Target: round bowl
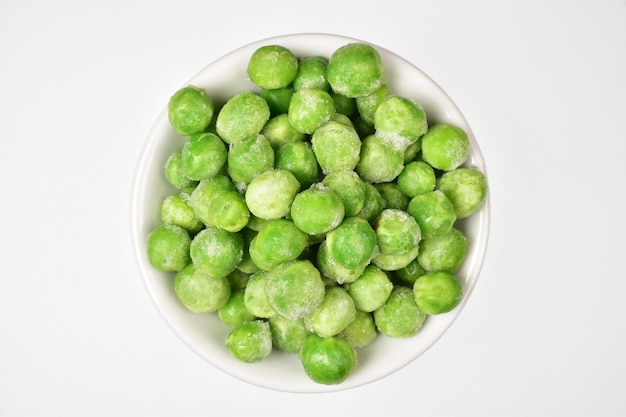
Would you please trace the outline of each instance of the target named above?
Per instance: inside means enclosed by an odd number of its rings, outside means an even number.
[[[336,385],[324,385],[313,382],[305,373],[297,355],[274,350],[270,356],[260,362],[251,364],[241,362],[230,354],[223,341],[231,328],[220,322],[216,313],[196,314],[187,310],[177,298],[173,289],[173,274],[158,271],[149,264],[146,251],[146,241],[148,233],[160,224],[160,203],[165,196],[177,192],[164,177],[163,167],[168,157],[183,146],[185,139],[179,136],[168,123],[166,104],[148,135],[138,161],[131,193],[131,234],[134,253],[146,290],[159,313],[175,334],[192,350],[210,364],[233,377],[261,387],[288,392],[328,392],[357,387],[377,380],[395,372],[413,361],[433,345],[446,331],[458,316],[469,299],[482,267],[488,240],[490,213],[489,198],[479,212],[455,225],[468,237],[470,244],[465,261],[457,274],[464,288],[464,298],[452,312],[429,317],[416,335],[407,339],[395,339],[380,335],[374,342],[358,351],[358,365],[346,381]],[[205,88],[216,104],[216,108],[230,97],[243,90],[259,91],[249,80],[246,73],[247,63],[252,53],[262,45],[277,44],[290,48],[298,57],[318,55],[328,57],[338,48],[348,43],[365,41],[347,37],[327,34],[295,34],[261,40],[244,46],[229,53],[201,70],[187,83]],[[470,156],[464,165],[476,167],[486,174],[486,166],[477,142],[464,116],[444,90],[416,66],[399,56],[377,45],[372,45],[378,50],[386,69],[385,81],[393,93],[415,100],[423,106],[430,124],[440,122],[450,123],[462,128],[468,133],[470,141]]]

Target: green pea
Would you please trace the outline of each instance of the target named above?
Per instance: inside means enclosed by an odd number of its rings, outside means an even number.
[[[440,123],[430,127],[422,138],[422,158],[434,168],[446,171],[452,170],[463,164],[469,155],[469,141],[467,133],[460,128],[449,124]]]
[[[261,133],[242,140],[230,146],[228,153],[228,173],[233,181],[238,183],[248,184],[257,176],[264,171],[274,168],[275,153],[270,143]]]
[[[390,337],[397,338],[407,338],[416,334],[421,328],[425,321],[427,316],[417,306],[412,289],[401,286],[395,286],[392,291],[389,297],[383,306],[373,312],[374,321],[378,330],[382,333]]]
[[[395,276],[403,282],[403,283],[412,285],[418,278],[426,273],[426,271],[419,263],[416,256],[408,265],[402,268],[395,270]]]
[[[445,173],[439,178],[437,189],[444,193],[451,202],[454,207],[457,218],[460,219],[466,218],[480,210],[486,201],[488,188],[486,177],[482,172],[475,168],[459,168]]]
[[[147,252],[149,261],[152,266],[159,270],[169,272],[182,270],[191,261],[190,252],[191,239],[188,232],[183,228],[179,226],[169,224],[165,224],[157,227],[151,231],[147,238]]]
[[[259,95],[266,100],[272,117],[287,113],[294,92],[293,87],[290,85],[282,88],[272,89],[260,89]]]
[[[328,385],[338,384],[346,380],[356,366],[357,362],[357,357],[355,349],[350,343],[343,339],[336,336],[325,338],[315,334],[311,334],[304,343],[299,353],[299,357],[306,373],[312,380],[318,383]]]
[[[396,149],[404,152],[408,146],[419,140],[428,130],[428,126],[425,113],[422,107],[417,103],[407,98],[396,96],[389,96],[378,105],[375,114],[374,126],[376,131],[376,135]]]
[[[218,309],[218,316],[221,321],[226,324],[234,327],[249,321],[255,320],[256,318],[253,314],[249,312],[245,305],[244,298],[244,291],[240,289],[232,292],[227,302],[222,307]]]
[[[218,113],[216,123],[216,129],[217,133],[222,140],[229,144],[233,144],[252,136],[258,135],[265,124],[269,119],[270,115],[269,106],[265,100],[257,94],[248,91],[244,91],[235,95],[228,100]]]
[[[338,335],[338,337],[347,341],[355,348],[362,348],[368,345],[376,339],[377,335],[376,327],[371,313],[359,310],[356,310],[355,317],[353,321],[344,328]]]
[[[311,134],[316,131],[319,127],[328,122],[335,111],[335,106],[332,98],[327,91],[319,89],[309,88],[295,91],[291,100],[288,112],[288,119],[292,126],[298,131],[305,134]]]
[[[325,292],[325,285],[317,268],[309,260],[296,260],[281,264],[268,274],[265,284],[265,291],[269,303],[274,311],[286,318],[292,319],[304,318],[318,309],[323,301]]]
[[[268,322],[263,320],[256,320],[243,323],[232,330],[227,336],[225,340],[226,346],[231,354],[242,362],[251,363],[258,362],[269,356],[272,350],[272,337]]]
[[[289,171],[282,169],[271,169],[263,172],[253,179],[246,190],[245,196],[245,200],[251,213],[262,219],[268,220],[277,219],[286,216],[290,211],[291,205],[296,195],[300,188],[300,184],[294,175]]]
[[[332,89],[337,93],[350,97],[357,97],[371,94],[378,89],[383,82],[384,76],[384,68],[379,54],[372,46],[362,43],[350,43],[336,50],[330,57],[327,68],[327,73],[328,81]]]
[[[239,233],[241,234],[244,244],[244,250],[241,262],[237,266],[237,270],[247,274],[251,274],[259,270],[259,267],[253,262],[249,252],[249,247],[251,242],[253,238],[257,235],[258,231],[250,227],[251,226],[250,222],[253,218],[253,216],[250,216],[248,223]]]
[[[298,61],[294,54],[288,49],[279,45],[267,45],[259,48],[253,53],[248,63],[247,69],[247,73],[253,83],[259,87],[269,89],[283,88],[290,84],[296,76],[298,68]]]
[[[235,270],[243,255],[243,238],[238,233],[234,233],[214,227],[207,227],[198,233],[193,239],[190,245],[190,253],[193,263],[200,269],[211,275],[218,277],[225,277]]]
[[[372,263],[381,269],[387,271],[396,271],[405,267],[411,263],[418,255],[419,251],[419,246],[416,246],[407,252],[398,254],[387,254],[379,253],[373,258]]]
[[[397,183],[404,194],[411,198],[434,190],[437,182],[436,175],[432,167],[428,164],[422,161],[412,161],[407,164],[397,178]]]
[[[445,194],[438,190],[434,190],[423,194],[418,195],[411,199],[407,209],[408,213],[416,219],[424,236],[428,236],[439,233],[449,231],[457,219],[454,207],[451,201],[447,198]]]
[[[404,254],[417,247],[421,239],[421,232],[418,224],[414,217],[404,211],[396,209],[384,209],[374,222],[374,227],[380,252],[382,254],[391,254],[393,255]]]
[[[307,244],[307,238],[306,234],[297,228],[291,220],[283,219],[278,219],[268,222],[251,241],[249,250],[252,261],[261,268],[269,271],[273,269],[283,262],[291,261],[297,259],[303,252]]]
[[[182,149],[181,161],[183,170],[188,177],[193,180],[201,180],[213,177],[220,172],[226,161],[228,152],[225,143],[216,135],[212,133],[203,133],[191,136],[184,145]]]
[[[358,163],[361,150],[361,141],[355,129],[343,123],[332,120],[317,129],[313,134],[311,140],[314,152],[320,166],[325,174],[336,171],[343,170],[354,170]]]
[[[236,269],[226,277],[230,285],[232,290],[237,290],[245,288],[249,279],[251,273],[245,272],[239,269],[240,265],[238,265],[237,269]]]
[[[311,146],[310,142],[290,142],[281,146],[276,153],[275,166],[278,169],[283,169],[292,173],[300,183],[300,190],[304,190],[317,182],[320,173],[320,169]]]
[[[250,213],[242,195],[237,191],[224,191],[216,195],[211,201],[208,208],[209,217],[213,226],[231,232],[238,232],[246,226],[249,220]]]
[[[182,136],[190,136],[204,131],[209,125],[213,117],[214,111],[214,104],[204,89],[190,85],[180,89],[171,96],[168,105],[168,119],[173,128]]]
[[[356,216],[363,218],[369,222],[372,222],[385,207],[385,202],[381,194],[375,186],[370,183],[364,183],[365,193],[364,205],[361,211]]]
[[[303,318],[292,320],[278,315],[274,315],[269,320],[270,329],[274,346],[283,351],[290,353],[298,353],[306,340],[310,334],[304,322]]]
[[[369,95],[358,97],[355,100],[360,117],[369,124],[374,125],[375,119],[375,113],[378,107],[390,94],[390,90],[387,84],[382,84],[379,88]]]
[[[261,133],[270,143],[274,150],[278,150],[284,144],[295,142],[301,142],[306,139],[306,135],[296,130],[289,121],[288,114],[284,113],[285,114],[280,114],[270,119],[265,125],[261,131]]]
[[[321,235],[337,227],[344,220],[345,210],[342,201],[336,193],[329,188],[317,186],[314,186],[297,194],[294,199],[290,211],[291,217],[295,225],[301,230],[309,235]]]
[[[365,138],[375,133],[374,125],[371,123],[364,120],[358,113],[351,118],[354,127],[360,138]]]
[[[360,152],[360,159],[356,167],[356,171],[364,181],[375,183],[389,182],[394,180],[402,171],[404,167],[404,157],[403,152],[391,146],[376,135],[371,135],[363,139]]]
[[[231,288],[227,279],[223,277],[214,276],[204,271],[199,269],[193,264],[188,264],[186,267],[176,274],[174,281],[174,290],[181,303],[191,311],[197,313],[204,313],[216,311],[226,304],[231,294]]]
[[[315,56],[313,57],[305,57],[300,60],[298,66],[297,73],[293,81],[293,87],[295,91],[310,88],[320,89],[328,91],[330,87],[328,83],[326,73],[327,61],[324,57]]]
[[[236,189],[230,178],[224,175],[219,174],[211,178],[201,181],[194,190],[191,195],[189,200],[189,204],[198,219],[208,226],[213,225],[209,209],[212,199],[220,193],[226,191],[236,191]]]
[[[366,266],[361,266],[354,268],[346,268],[331,257],[326,240],[324,240],[320,245],[317,252],[316,259],[317,266],[322,274],[337,284],[344,284],[352,282],[359,278],[362,274]]]
[[[461,265],[467,253],[468,247],[468,240],[461,231],[453,227],[449,231],[440,233],[423,238],[420,244],[420,249],[418,257],[418,261],[423,268],[428,271],[446,271],[452,273],[456,272]]]
[[[331,189],[338,195],[342,202],[344,207],[346,217],[351,217],[357,215],[363,208],[365,204],[365,184],[355,172],[351,170],[343,170],[329,173],[322,181],[323,185]]]
[[[351,117],[356,114],[357,108],[356,102],[354,98],[344,96],[335,92],[331,90],[329,93],[333,100],[335,105],[335,109],[336,113],[345,115]]]
[[[387,273],[374,265],[367,265],[361,276],[354,281],[345,285],[346,290],[352,298],[357,309],[366,312],[372,312],[380,307],[384,304],[391,293],[393,285]]]
[[[433,315],[449,312],[459,304],[463,296],[462,286],[456,276],[448,272],[442,271],[438,271],[428,273],[418,278],[413,285],[414,296],[419,309],[426,314]]]
[[[194,235],[204,227],[203,223],[197,219],[193,210],[189,205],[189,196],[185,194],[181,194],[179,195],[170,195],[165,197],[162,202],[161,209],[161,219],[164,224],[170,224],[179,226],[188,231],[190,235]]]
[[[326,288],[325,295],[323,301],[317,310],[304,318],[305,324],[317,334],[323,337],[327,337],[334,336],[341,332],[355,318],[356,311],[355,303],[349,294],[341,286],[335,286]]]
[[[401,210],[406,211],[410,202],[410,198],[405,194],[397,183],[398,182],[387,182],[383,183],[378,183],[374,184],[375,188],[381,196],[383,200],[385,208],[393,209],[397,209]]]
[[[268,276],[268,272],[264,270],[259,270],[250,276],[244,291],[244,303],[248,311],[255,316],[261,318],[268,318],[273,317],[276,313],[270,304],[265,289],[266,283]]]
[[[191,193],[200,182],[196,180],[193,180],[187,176],[182,166],[182,150],[178,150],[171,154],[166,161],[164,168],[165,177],[169,183],[184,193]]]
[[[377,245],[377,240],[376,233],[367,221],[358,217],[350,217],[345,219],[338,227],[328,232],[326,239],[329,253],[332,259],[345,268],[354,269],[366,266],[371,260]]]

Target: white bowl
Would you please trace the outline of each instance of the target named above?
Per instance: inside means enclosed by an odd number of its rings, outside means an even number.
[[[396,371],[415,360],[441,337],[458,316],[469,299],[482,267],[488,240],[490,212],[489,198],[479,213],[456,223],[470,241],[467,257],[457,274],[464,287],[464,299],[454,310],[445,314],[429,317],[417,335],[407,339],[395,339],[380,335],[372,344],[358,351],[358,365],[346,381],[337,385],[324,385],[313,382],[305,373],[296,354],[290,354],[274,350],[270,356],[261,362],[250,364],[238,361],[226,349],[224,340],[230,328],[219,321],[216,313],[196,314],[189,311],[180,303],[173,291],[173,274],[158,271],[150,265],[146,252],[146,238],[150,231],[160,224],[160,203],[164,197],[177,191],[165,180],[163,167],[167,158],[184,144],[184,140],[173,130],[168,121],[165,102],[164,108],[149,133],[138,161],[131,196],[131,233],[134,252],[146,290],[161,316],[177,336],[203,359],[229,375],[258,386],[286,392],[328,392],[357,387],[375,381]],[[249,80],[246,73],[247,63],[251,55],[258,47],[269,44],[278,44],[289,48],[298,56],[318,55],[328,57],[338,48],[348,43],[364,41],[341,36],[325,34],[294,34],[266,39],[246,45],[224,56],[201,70],[187,83],[205,88],[217,105],[223,104],[229,97],[243,90],[258,90]],[[423,106],[430,123],[443,122],[454,124],[464,129],[470,137],[470,155],[465,165],[478,167],[486,175],[486,167],[477,142],[465,118],[450,97],[430,78],[414,65],[386,49],[374,45],[379,52],[386,68],[386,82],[393,93],[416,100]]]

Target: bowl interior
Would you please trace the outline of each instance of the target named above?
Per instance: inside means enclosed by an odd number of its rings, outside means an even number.
[[[160,225],[160,204],[165,195],[177,193],[164,177],[163,167],[167,158],[183,146],[185,140],[170,127],[165,106],[147,137],[136,168],[131,199],[131,236],[135,255],[146,290],[162,317],[177,336],[203,359],[229,375],[259,386],[287,392],[325,392],[351,388],[375,381],[403,367],[417,358],[440,338],[453,322],[467,302],[479,276],[487,245],[490,209],[488,199],[481,211],[457,224],[471,242],[467,257],[457,274],[464,287],[464,300],[452,311],[442,315],[429,317],[419,333],[408,339],[394,339],[380,335],[371,345],[358,350],[358,366],[346,381],[338,385],[328,386],[315,383],[306,376],[297,356],[275,350],[267,359],[253,364],[241,363],[226,350],[224,340],[230,328],[220,322],[216,313],[196,314],[189,311],[176,299],[173,288],[173,274],[158,271],[151,267],[146,254],[146,239],[151,230]],[[243,90],[259,91],[247,78],[246,69],[250,55],[261,45],[278,44],[291,49],[297,56],[330,56],[336,49],[350,42],[364,42],[353,38],[324,34],[296,34],[266,39],[246,45],[224,56],[201,70],[187,83],[205,88],[218,107],[231,96]],[[430,123],[443,122],[454,124],[464,129],[470,137],[470,155],[465,165],[477,167],[486,174],[486,167],[477,142],[466,120],[449,96],[430,78],[414,65],[384,48],[373,45],[377,48],[385,65],[386,81],[392,93],[413,99],[422,105]]]

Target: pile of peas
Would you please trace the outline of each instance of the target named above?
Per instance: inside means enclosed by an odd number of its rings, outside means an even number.
[[[186,139],[183,147],[168,158],[163,172],[176,191],[161,202],[161,224],[147,236],[148,259],[156,270],[174,272],[174,291],[184,306],[195,313],[217,312],[222,323],[232,328],[224,343],[235,358],[248,363],[264,360],[274,348],[299,355],[305,373],[319,384],[338,384],[345,380],[357,364],[357,350],[371,343],[380,334],[401,339],[416,335],[429,315],[443,314],[457,307],[463,296],[463,287],[455,274],[466,256],[469,241],[454,224],[480,210],[487,196],[486,178],[478,169],[464,166],[470,148],[467,133],[452,124],[428,124],[424,109],[412,99],[393,94],[384,81],[384,66],[376,49],[365,43],[350,43],[336,50],[331,57],[297,57],[287,48],[273,44],[258,48],[249,59],[247,74],[259,90],[238,92],[217,110],[206,90],[192,85],[181,88],[169,99],[168,114],[172,127]]]

